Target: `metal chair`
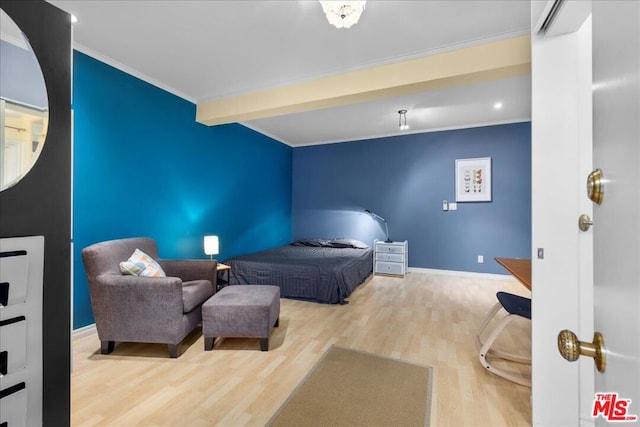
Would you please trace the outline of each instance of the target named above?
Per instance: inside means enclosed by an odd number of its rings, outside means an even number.
[[[505,292],[498,292],[496,295],[498,301],[491,309],[482,323],[476,334],[476,344],[479,350],[479,359],[482,366],[490,372],[513,382],[527,387],[531,387],[531,380],[522,376],[497,367],[487,360],[488,357],[497,358],[519,363],[527,364],[531,364],[531,358],[509,353],[491,348],[494,342],[501,332],[507,325],[518,317],[531,319],[531,299],[512,294]],[[481,337],[484,332],[491,321],[498,313],[502,308],[509,314],[500,320],[487,336],[486,341],[482,341]]]

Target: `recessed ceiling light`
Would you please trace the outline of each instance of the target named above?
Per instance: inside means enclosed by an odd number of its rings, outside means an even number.
[[[77,17],[75,15],[71,14],[71,23],[77,23],[78,21]]]
[[[496,102],[493,106],[495,110],[499,110],[502,109],[503,105],[502,102]]]

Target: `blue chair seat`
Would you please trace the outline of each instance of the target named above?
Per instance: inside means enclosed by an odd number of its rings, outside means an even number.
[[[531,299],[501,291],[496,294],[498,300],[504,309],[511,314],[520,316],[531,320]]]

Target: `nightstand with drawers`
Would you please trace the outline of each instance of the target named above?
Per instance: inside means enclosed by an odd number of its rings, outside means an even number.
[[[374,274],[380,274],[400,276],[404,277],[407,273],[408,263],[408,241],[398,242],[388,242],[376,240],[374,242],[374,253],[373,268]]]

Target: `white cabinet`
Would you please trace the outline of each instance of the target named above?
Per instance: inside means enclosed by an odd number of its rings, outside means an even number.
[[[407,273],[408,263],[408,243],[406,240],[402,242],[387,242],[376,240],[374,242],[374,263],[373,268],[374,274],[382,274],[402,276],[404,277]]]
[[[42,331],[44,252],[44,236],[32,236],[0,239],[0,427],[29,426],[41,426],[42,422],[43,370]]]

